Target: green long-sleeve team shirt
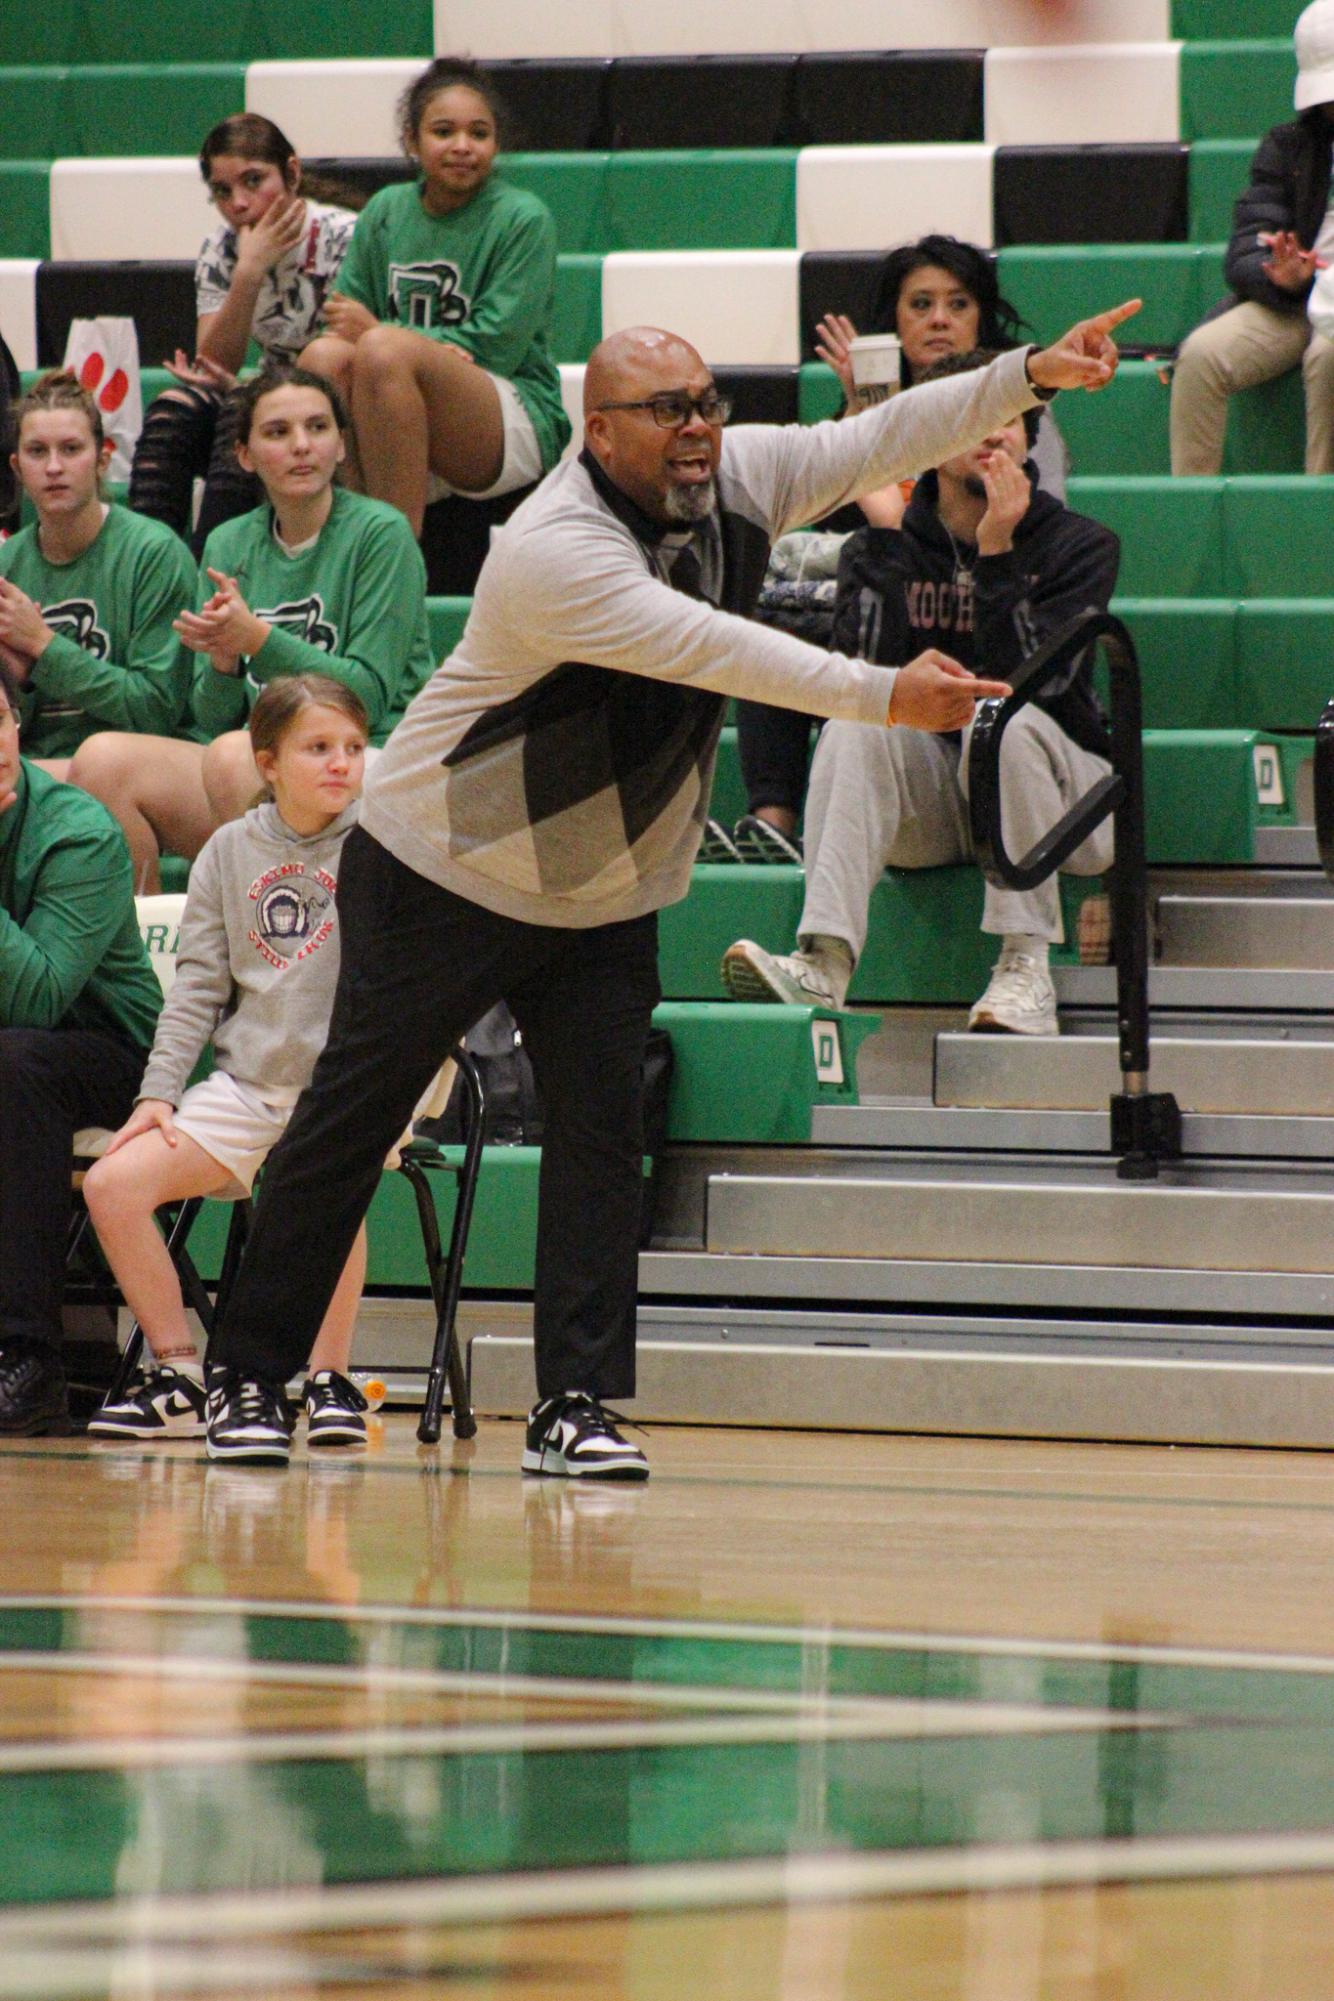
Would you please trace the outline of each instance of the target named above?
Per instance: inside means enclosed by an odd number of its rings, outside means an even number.
[[[547,347],[554,306],[556,235],[553,219],[540,198],[493,175],[464,207],[445,216],[433,216],[423,208],[420,183],[388,186],[375,194],[360,215],[335,288],[366,306],[380,321],[400,324],[465,350],[490,374],[510,380],[532,421],[546,472],[558,461],[571,433],[561,398],[559,373]]]
[[[105,729],[171,736],[184,717],[190,689],[191,661],[172,629],[172,621],[196,600],[196,568],[186,545],[165,524],[112,504],[97,537],[73,563],[55,564],[42,555],[35,523],[0,545],[0,572],[33,599],[56,635],[35,663],[19,698],[24,751],[31,757],[68,758],[88,736]]]
[[[90,796],[20,759],[16,804],[0,815],[0,1027],[95,1030],[114,1035],[147,1052],[151,1045],[163,998],[136,923],[130,858],[123,835],[104,807]]]
[[[196,657],[190,706],[195,733],[207,739],[244,725],[258,690],[273,678],[305,672],[323,673],[350,686],[367,708],[371,742],[380,746],[433,669],[426,609],[425,562],[403,514],[386,504],[340,488],[334,490],[332,510],[317,539],[298,554],[289,554],[275,534],[273,510],[267,505],[220,525],[209,537],[193,597],[201,603],[215,590],[206,573],[211,568],[235,577],[249,609],[274,627],[261,649],[234,676],[217,671],[206,654]]]

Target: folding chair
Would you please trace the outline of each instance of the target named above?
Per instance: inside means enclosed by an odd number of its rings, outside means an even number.
[[[474,1060],[462,1047],[443,1065],[413,1118],[439,1117],[449,1097],[456,1069],[463,1075],[468,1108],[465,1146],[461,1162],[450,1161],[433,1141],[406,1133],[386,1157],[385,1170],[402,1172],[414,1191],[436,1321],[426,1396],[417,1436],[422,1443],[438,1443],[447,1385],[455,1437],[466,1440],[477,1432],[456,1326],[464,1258],[482,1157],[484,1093]],[[252,1206],[249,1200],[236,1203],[229,1228],[216,1293],[211,1303],[184,1245],[204,1198],[195,1198],[183,1205],[164,1233],[188,1301],[200,1316],[208,1342],[223,1311],[246,1243]],[[443,1255],[435,1206],[425,1172],[452,1172],[459,1181],[448,1253]],[[143,1337],[137,1322],[131,1328],[111,1394],[113,1402],[123,1395],[142,1354]]]

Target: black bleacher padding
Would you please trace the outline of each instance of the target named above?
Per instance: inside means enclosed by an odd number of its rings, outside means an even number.
[[[799,418],[799,375],[796,367],[738,365],[715,367],[712,372],[719,389],[733,398],[732,423],[756,423],[779,424],[796,423]]]
[[[841,144],[974,142],[983,140],[983,51],[912,51],[804,54],[797,59],[794,100],[798,140],[804,144]]]
[[[515,127],[506,140],[511,151],[602,151],[608,146],[606,94],[611,59],[560,58],[547,60],[513,59],[490,61],[483,65]]]
[[[337,201],[343,189],[359,194],[364,201],[385,186],[414,180],[419,173],[416,163],[402,156],[303,159],[305,173],[316,183],[320,198]]]
[[[196,320],[193,261],[74,261],[42,262],[36,273],[35,300],[38,366],[58,366],[63,359],[71,319],[106,315],[131,317],[135,321],[141,366],[156,366],[180,347],[190,354],[194,351]]]
[[[861,252],[806,252],[800,258],[800,317],[803,360],[816,360],[814,348],[816,323],[826,314],[832,312],[847,314],[862,332],[872,331],[869,320],[869,304],[874,291],[876,274],[885,254],[881,251]]]
[[[608,90],[610,142],[615,149],[762,148],[791,143],[791,92],[797,58],[791,55],[619,58],[612,64]]]
[[[994,156],[993,200],[994,240],[996,247],[1015,244],[1169,242],[1189,239],[1189,146],[1174,143],[1116,145],[999,147]]]
[[[426,507],[420,544],[427,569],[428,595],[471,596],[489,548],[491,530],[505,521],[535,488],[531,484],[495,499],[469,499],[461,495],[448,496]]]

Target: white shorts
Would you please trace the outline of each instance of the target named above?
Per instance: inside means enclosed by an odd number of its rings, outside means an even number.
[[[502,468],[496,480],[485,489],[465,491],[451,486],[434,473],[428,473],[427,504],[456,493],[464,498],[476,500],[495,498],[542,479],[544,470],[541,451],[531,418],[512,382],[505,378],[490,375],[490,379],[499,397],[503,426],[503,453]]]
[[[267,1097],[261,1089],[237,1080],[221,1070],[214,1073],[186,1090],[174,1115],[175,1126],[232,1175],[230,1183],[216,1193],[223,1199],[238,1200],[251,1194],[256,1174],[288,1126],[296,1100],[283,1102]]]

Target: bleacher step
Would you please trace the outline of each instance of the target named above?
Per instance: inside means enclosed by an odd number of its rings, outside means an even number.
[[[811,1143],[820,1147],[915,1152],[1012,1154],[1106,1155],[1111,1141],[1107,1102],[1094,1109],[1069,1109],[938,1106],[928,1100],[864,1096],[858,1106],[817,1108],[812,1116]],[[1197,1113],[1183,1112],[1183,1150],[1188,1158],[1329,1162],[1334,1156],[1334,1116]],[[1160,1081],[1155,1067],[1152,1080],[1156,1088]]]
[[[1327,892],[1322,895],[1265,897],[1217,895],[1162,895],[1156,903],[1160,961],[1167,965],[1334,970],[1334,898]]]
[[[1156,1033],[1151,1043],[1153,1089],[1173,1092],[1183,1111],[1277,1116],[1334,1115],[1334,1036],[1307,1027],[1263,1034],[1222,1032],[1210,1024],[1188,1035]],[[935,1098],[937,1106],[1105,1111],[1109,1095],[1121,1088],[1116,1034],[1080,1033],[1046,1037],[943,1034],[936,1039]]]
[[[705,1245],[707,1253],[804,1259],[929,1261],[936,1270],[987,1263],[1054,1270],[1133,1267],[1143,1270],[1320,1275],[1328,1284],[1330,1234],[1334,1227],[1334,1180],[1307,1167],[1221,1170],[1197,1163],[1178,1163],[1151,1184],[1120,1181],[1111,1160],[1066,1162],[965,1159],[830,1160],[827,1156],[804,1171],[713,1174],[708,1182]]]
[[[1323,969],[1246,967],[1153,966],[1149,975],[1149,1003],[1154,1011],[1202,1010],[1241,1011],[1251,1013],[1334,1012],[1334,973]],[[1059,1006],[1107,1009],[1116,1006],[1116,975],[1113,967],[1052,966],[1052,976]]]

